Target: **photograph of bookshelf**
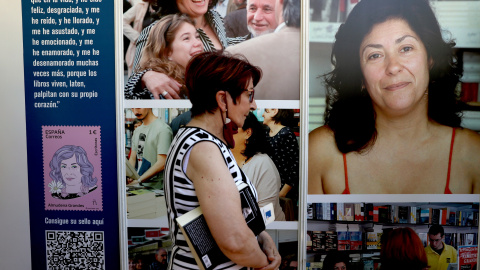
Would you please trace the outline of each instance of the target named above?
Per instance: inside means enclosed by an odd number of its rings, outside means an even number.
[[[478,231],[479,203],[427,202],[406,202],[384,203],[379,202],[371,203],[366,202],[358,203],[326,203],[308,203],[307,210],[306,255],[307,269],[322,269],[323,263],[328,254],[339,254],[349,259],[350,269],[361,270],[379,269],[382,235],[396,228],[409,227],[415,231],[423,243],[424,247],[429,246],[428,231],[433,224],[442,225],[445,231],[444,242],[458,250],[459,246],[478,246]]]

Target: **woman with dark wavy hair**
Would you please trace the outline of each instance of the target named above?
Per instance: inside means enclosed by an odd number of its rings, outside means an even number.
[[[238,165],[245,173],[249,177],[256,188],[258,193],[258,201],[260,208],[270,203],[273,204],[276,221],[285,221],[285,215],[280,204],[279,195],[281,184],[281,178],[275,164],[268,154],[269,150],[268,143],[265,136],[265,129],[254,114],[251,111],[246,118],[243,126],[238,129],[238,133],[234,134],[235,146],[232,150],[232,152]]]
[[[480,193],[480,137],[477,133],[460,127],[460,105],[454,92],[462,73],[453,54],[454,41],[444,41],[439,25],[427,0],[363,0],[356,5],[344,24],[338,30],[332,53],[333,71],[326,76],[327,92],[327,107],[325,113],[325,125],[311,132],[309,142],[309,194],[328,193]]]

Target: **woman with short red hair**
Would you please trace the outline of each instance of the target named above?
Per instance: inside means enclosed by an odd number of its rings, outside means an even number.
[[[381,260],[381,270],[425,270],[429,268],[425,251],[422,242],[414,230],[408,227],[403,228],[398,228],[386,234],[384,239],[382,239]]]

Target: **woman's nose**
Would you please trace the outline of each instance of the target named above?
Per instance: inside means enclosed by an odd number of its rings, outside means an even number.
[[[257,108],[256,102],[254,98],[253,100],[250,104],[250,110],[256,110]]]
[[[390,75],[394,75],[403,70],[403,68],[402,64],[400,60],[397,56],[388,56],[386,60],[387,61],[386,66],[386,73]]]

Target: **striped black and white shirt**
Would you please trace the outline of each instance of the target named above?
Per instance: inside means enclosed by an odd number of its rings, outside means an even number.
[[[136,72],[136,67],[138,66],[143,48],[145,45],[152,27],[159,21],[157,20],[142,30],[136,44],[136,48],[133,66],[134,73],[129,78],[125,86],[125,99],[153,99],[152,93],[146,88],[142,89],[140,81],[143,75],[147,70]],[[237,44],[245,40],[247,37],[237,37],[233,38],[227,37],[223,19],[219,13],[213,10],[209,10],[205,15],[205,19],[215,32],[222,45],[223,49],[227,48],[228,46]],[[197,31],[204,48],[204,51],[210,52],[216,50],[213,43],[203,29],[199,28]]]
[[[225,164],[229,169],[232,176],[237,186],[243,182],[247,183],[257,199],[257,193],[254,186],[238,166],[228,146],[219,139],[210,133],[200,128],[194,127],[184,127],[179,129],[178,133],[173,140],[167,156],[164,174],[164,187],[168,216],[169,226],[173,244],[172,256],[169,265],[169,269],[199,269],[184,237],[176,222],[176,218],[194,209],[199,206],[198,200],[193,183],[186,175],[186,171],[189,154],[192,148],[196,143],[204,141],[209,141],[217,145],[225,160]],[[247,269],[230,261],[214,269]]]

